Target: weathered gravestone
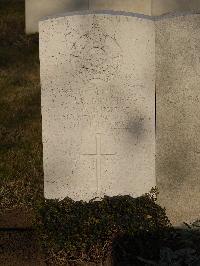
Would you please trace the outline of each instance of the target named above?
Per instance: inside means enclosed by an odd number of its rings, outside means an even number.
[[[159,16],[167,13],[182,12],[200,11],[200,1],[198,0],[122,0],[89,0],[89,9],[94,10],[115,10],[126,11],[130,12],[139,13],[152,16]]]
[[[156,185],[155,180],[155,33],[154,22],[146,18],[116,13],[108,14],[91,14],[86,13],[68,13],[62,17],[50,18],[40,22],[40,53],[42,96],[43,153],[44,163],[44,189],[46,198],[60,198],[69,197],[75,200],[83,200],[87,201],[95,197],[122,195],[140,196]]]
[[[200,122],[200,92],[199,88],[200,80],[200,15],[196,14],[191,15],[169,17],[155,22],[156,28],[156,117],[156,166],[157,184],[160,190],[159,203],[167,208],[167,213],[173,223],[178,224],[181,222],[192,222],[196,219],[200,218]]]

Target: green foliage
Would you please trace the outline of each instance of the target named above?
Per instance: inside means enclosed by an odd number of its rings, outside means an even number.
[[[129,196],[121,196],[109,197],[105,196],[101,201],[96,201],[92,200],[88,203],[81,201],[76,202],[68,198],[61,201],[55,200],[45,200],[39,203],[38,210],[38,217],[36,229],[39,237],[44,248],[57,252],[63,250],[67,253],[69,258],[80,258],[80,256],[88,260],[94,261],[98,258],[104,258],[111,248],[112,242],[117,235],[126,234],[130,236],[134,236],[140,232],[156,232],[156,234],[163,231],[164,228],[170,228],[170,223],[165,214],[165,210],[156,204],[154,199],[149,193],[143,196],[138,198],[133,198]]]

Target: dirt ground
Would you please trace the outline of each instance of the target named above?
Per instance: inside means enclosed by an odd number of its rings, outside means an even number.
[[[26,209],[31,208],[36,199],[43,194],[43,178],[42,155],[42,144],[40,88],[39,67],[39,55],[38,34],[27,36],[24,31],[25,27],[25,4],[24,0],[0,0],[0,189],[0,211],[22,209]]]
[[[19,231],[15,230],[17,231],[1,231],[0,234],[0,263],[1,265],[10,266],[34,266],[39,265],[37,266],[47,265],[44,261],[45,259],[39,249],[38,250],[37,242],[34,238],[32,231]]]
[[[5,266],[45,266],[49,265],[54,266],[58,266],[49,261],[53,258],[49,257],[46,257],[39,248],[38,243],[33,231],[29,229],[27,230],[12,230],[5,231],[0,231],[0,265]],[[112,266],[111,258],[108,258],[104,263],[100,264],[92,263],[70,262],[67,265],[65,261],[63,264],[58,265],[73,266]]]
[[[25,23],[25,4],[24,0],[0,0],[0,265],[10,266],[13,265],[45,265],[35,239],[31,231],[23,231],[22,228],[29,228],[32,224],[33,215],[31,211],[34,200],[42,195],[43,189],[42,153],[40,101],[39,67],[38,44],[38,35],[28,36],[24,33]]]

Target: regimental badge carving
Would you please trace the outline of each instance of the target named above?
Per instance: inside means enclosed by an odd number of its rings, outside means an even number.
[[[94,79],[99,79],[107,82],[113,78],[116,74],[122,60],[122,52],[120,46],[114,37],[109,35],[96,25],[92,26],[91,30],[82,35],[77,41],[73,43],[71,52],[70,56],[70,60],[73,71],[73,73],[84,81],[87,82]]]

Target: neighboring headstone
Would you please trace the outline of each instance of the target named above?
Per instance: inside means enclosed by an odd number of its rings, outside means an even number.
[[[47,16],[54,15],[71,11],[89,10],[93,11],[102,10],[106,10],[121,11],[137,13],[148,15],[157,16],[171,12],[189,12],[191,11],[200,12],[200,0],[122,0],[59,0],[26,0],[26,33],[33,33],[38,32],[38,21],[43,18]]]
[[[92,10],[90,11],[97,10],[104,10],[123,11],[130,12],[139,13],[147,15],[151,15],[151,0],[109,0],[111,1],[105,0],[26,0],[26,33],[33,33],[38,32],[38,21],[44,17],[61,13],[64,13],[69,11]]]
[[[26,33],[33,33],[38,32],[38,21],[44,17],[56,14],[70,11],[83,10],[88,10],[88,8],[89,0],[25,0],[26,18]]]
[[[107,0],[89,0],[89,9],[92,10],[104,10],[123,11],[127,12],[140,13],[146,15],[151,15],[151,0]]]
[[[122,195],[129,195],[136,197],[148,192],[156,185],[155,178],[155,31],[154,22],[148,19],[116,14],[69,14],[65,16],[46,20],[40,22],[40,53],[42,96],[43,155],[44,161],[44,189],[46,198],[60,198],[69,197],[75,200],[83,200],[87,201],[95,197]]]
[[[167,209],[167,213],[172,222],[176,224],[193,221],[199,217],[200,211],[200,111],[200,92],[199,88],[200,80],[200,15],[189,15],[187,16],[178,16],[156,21],[156,105],[157,126],[156,135],[156,171],[158,187],[160,192],[159,199],[159,203]]]
[[[190,11],[200,12],[200,1],[198,0],[152,0],[152,13],[151,11],[152,16],[157,16],[162,15],[167,13],[184,12],[192,12]]]

